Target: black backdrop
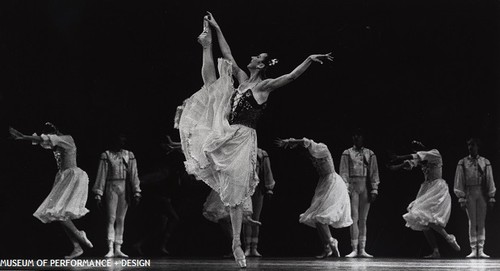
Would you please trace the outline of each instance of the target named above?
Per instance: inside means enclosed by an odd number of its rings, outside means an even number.
[[[484,142],[482,154],[492,160],[495,176],[500,176],[498,95],[500,62],[500,2],[455,0],[409,1],[386,0],[376,1],[343,0],[335,1],[113,1],[54,0],[50,1],[0,1],[0,96],[2,124],[0,186],[0,257],[58,257],[72,248],[58,225],[41,223],[31,215],[50,190],[56,168],[51,152],[7,139],[7,126],[11,125],[26,133],[36,132],[46,120],[61,124],[77,141],[79,166],[89,174],[92,185],[96,171],[99,154],[104,149],[104,135],[113,127],[125,127],[130,137],[129,147],[137,154],[140,173],[148,173],[158,158],[158,139],[166,133],[176,133],[172,130],[175,107],[201,86],[201,50],[195,39],[201,30],[205,10],[211,10],[222,28],[238,62],[243,67],[255,53],[268,52],[280,59],[274,75],[289,72],[309,54],[332,52],[336,61],[323,65],[314,64],[298,81],[271,94],[268,110],[258,129],[259,145],[269,152],[277,184],[274,198],[265,202],[262,218],[261,253],[271,256],[313,255],[321,247],[315,230],[298,223],[298,215],[307,208],[314,191],[316,176],[308,161],[297,153],[278,150],[272,143],[276,137],[309,137],[328,144],[337,167],[343,150],[351,146],[350,133],[354,127],[362,127],[368,132],[366,145],[378,155],[381,176],[380,197],[372,207],[368,222],[368,251],[377,256],[398,257],[418,257],[429,250],[421,233],[409,230],[401,217],[407,205],[415,196],[423,177],[419,171],[393,173],[385,169],[387,151],[409,152],[409,140],[417,138],[440,150],[444,160],[443,177],[452,188],[456,162],[467,154],[465,139],[472,135],[480,136]],[[169,246],[174,255],[218,255],[230,248],[218,227],[202,218],[201,206],[210,189],[201,182],[189,184],[181,212],[182,223]],[[85,255],[98,256],[105,253],[105,231],[103,217],[89,197],[90,214],[75,223],[86,230],[96,247]],[[468,254],[467,220],[453,196],[454,205],[447,229],[456,235],[465,252],[452,252],[440,239],[444,255],[457,257]],[[500,234],[494,231],[500,224],[498,205],[488,214],[486,250],[493,256],[500,257]],[[126,243],[132,244],[146,227],[137,209],[131,209],[127,220]],[[349,253],[348,229],[332,231],[341,241],[341,254]]]

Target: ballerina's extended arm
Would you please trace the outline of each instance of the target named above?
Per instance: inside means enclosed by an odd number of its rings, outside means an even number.
[[[215,29],[217,36],[220,49],[223,57],[232,63],[233,73],[239,83],[243,82],[248,80],[248,76],[237,64],[233,56],[230,48],[224,36],[220,27],[211,13],[207,11],[208,16],[205,16],[205,20]]]
[[[263,91],[270,92],[276,89],[284,86],[292,82],[305,72],[313,62],[317,62],[321,64],[325,61],[333,61],[333,56],[331,56],[331,52],[327,54],[314,54],[309,56],[298,66],[291,72],[274,79],[267,79],[262,82],[261,88]]]
[[[35,135],[30,136],[26,135],[11,127],[9,127],[9,133],[10,133],[12,138],[16,140],[21,140],[30,141],[34,143],[38,143],[43,142],[43,140],[41,136]]]

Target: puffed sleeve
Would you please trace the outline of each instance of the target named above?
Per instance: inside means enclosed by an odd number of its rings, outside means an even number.
[[[43,142],[40,142],[40,146],[44,147],[42,148],[50,149],[56,146],[58,146],[64,149],[70,149],[75,147],[75,145],[74,141],[72,137],[68,135],[61,135],[61,136],[53,134],[43,134],[40,136]]]
[[[493,177],[492,169],[490,161],[487,159],[485,159],[486,165],[486,183],[488,195],[490,198],[494,198],[496,193],[496,189]]]
[[[96,180],[94,184],[93,189],[94,194],[101,196],[102,196],[104,192],[104,188],[106,181],[108,173],[108,160],[107,155],[105,152],[101,154],[97,174]]]
[[[304,142],[304,145],[312,156],[315,158],[322,158],[327,157],[330,153],[327,146],[323,143],[317,143],[312,140],[305,138],[303,138]]]
[[[441,159],[441,156],[438,150],[434,149],[433,150],[427,151],[420,151],[415,154],[412,155],[414,159],[415,160],[419,163],[423,162],[421,161],[426,161],[430,163],[439,163]]]
[[[464,187],[465,176],[464,175],[464,161],[462,158],[458,163],[456,168],[454,184],[454,191],[455,195],[459,198],[459,202],[464,202],[466,197]]]
[[[138,176],[137,163],[135,156],[132,152],[129,151],[129,165],[130,169],[129,174],[130,174],[129,178],[131,183],[132,191],[134,194],[139,193],[141,193],[140,185],[140,181]]]
[[[339,170],[339,174],[343,179],[346,184],[348,184],[349,180],[349,152],[350,151],[346,150],[342,153],[341,157]]]
[[[380,182],[379,175],[377,159],[375,154],[371,151],[370,152],[370,180],[372,188],[371,194],[372,193],[378,193],[378,187]]]

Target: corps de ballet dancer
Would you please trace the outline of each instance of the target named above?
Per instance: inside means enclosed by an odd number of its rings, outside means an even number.
[[[457,242],[455,236],[446,232],[445,228],[448,222],[451,212],[451,198],[448,185],[442,177],[442,168],[443,164],[440,152],[436,149],[429,149],[419,141],[413,141],[412,145],[416,153],[404,155],[394,155],[391,159],[392,165],[388,166],[392,170],[397,170],[401,169],[410,170],[416,167],[421,167],[424,177],[424,181],[421,186],[415,200],[410,203],[407,209],[408,213],[404,214],[403,217],[406,221],[406,226],[416,231],[423,231],[424,234],[433,251],[432,253],[424,258],[440,258],[440,252],[433,231],[441,235],[450,245],[454,250],[459,251],[460,247]]]
[[[141,197],[140,181],[138,177],[137,164],[134,153],[124,148],[127,140],[125,134],[113,134],[110,148],[101,154],[95,183],[92,190],[95,195],[97,206],[102,206],[102,199],[104,198],[104,208],[106,211],[107,233],[107,238],[108,252],[103,256],[107,258],[114,257],[129,257],[121,249],[123,243],[123,239],[125,220],[129,204],[138,204]]]
[[[343,228],[352,225],[353,221],[351,217],[351,209],[349,196],[347,186],[341,176],[336,173],[332,157],[328,147],[322,143],[317,143],[312,140],[305,138],[301,139],[289,138],[291,139],[277,140],[277,145],[283,148],[294,148],[298,146],[306,149],[313,164],[319,176],[319,180],[317,184],[311,205],[300,217],[299,221],[309,226],[317,229],[320,238],[324,246],[323,252],[316,258],[325,258],[333,255],[339,258],[338,241],[332,237],[329,227],[338,228]]]
[[[254,193],[251,198],[253,210],[252,219],[255,221],[259,221],[263,206],[264,198],[267,194],[268,197],[272,195],[275,184],[275,182],[271,168],[269,154],[264,150],[258,147],[257,160],[257,165],[256,169],[258,173],[259,183]],[[259,237],[260,229],[260,225],[253,223],[254,224],[247,223],[244,228],[245,244],[245,256],[250,257],[262,257],[258,250]]]
[[[476,138],[470,138],[467,143],[469,155],[459,161],[456,169],[454,187],[454,192],[458,199],[460,205],[467,213],[469,225],[469,238],[471,250],[470,254],[465,257],[470,258],[490,258],[484,251],[485,237],[485,222],[488,206],[493,207],[495,203],[495,197],[496,189],[493,177],[491,164],[489,160],[479,155],[480,140]]]
[[[352,252],[345,256],[348,258],[361,257],[369,258],[374,257],[366,252],[367,220],[370,207],[372,202],[374,202],[378,195],[379,177],[377,159],[375,153],[371,150],[364,147],[364,132],[360,129],[356,129],[352,136],[353,146],[342,153],[339,172],[342,177],[348,186],[351,204],[351,212],[353,223],[350,229]]]
[[[34,134],[29,136],[22,133],[11,127],[9,131],[13,139],[29,141],[46,149],[51,149],[55,157],[58,169],[53,186],[49,194],[38,208],[33,215],[43,223],[59,222],[73,245],[73,251],[65,258],[70,259],[75,258],[83,254],[82,244],[87,247],[92,248],[93,246],[83,230],[78,230],[72,221],[81,218],[90,211],[85,207],[87,201],[89,180],[86,172],[77,167],[76,158],[77,149],[73,137],[62,133],[51,123],[46,123],[44,127],[45,132],[40,135]]]
[[[198,40],[203,49],[202,79],[204,83],[203,87],[187,100],[180,119],[179,129],[182,146],[186,159],[185,165],[188,173],[195,175],[197,179],[202,180],[218,193],[225,206],[229,206],[233,237],[232,245],[234,257],[239,267],[246,267],[246,260],[241,245],[240,237],[243,215],[242,203],[253,194],[258,182],[258,178],[256,170],[257,156],[257,142],[256,125],[266,106],[268,97],[273,90],[284,86],[294,81],[314,62],[332,61],[333,57],[329,54],[323,54],[311,55],[291,72],[274,79],[265,77],[266,70],[277,62],[266,53],[262,53],[252,57],[248,66],[249,74],[242,70],[234,59],[229,46],[220,27],[213,16],[209,13],[204,18],[204,29]],[[216,32],[223,59],[219,60],[218,66],[220,75],[217,79],[212,52],[212,29]],[[233,78],[237,81],[238,87],[234,89]]]

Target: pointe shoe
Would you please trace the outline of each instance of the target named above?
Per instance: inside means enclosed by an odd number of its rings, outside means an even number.
[[[331,246],[326,246],[323,251],[322,254],[316,256],[317,259],[323,259],[328,257],[332,255],[333,253],[331,248],[329,247]]]
[[[199,35],[197,39],[200,44],[201,44],[203,48],[208,48],[212,43],[212,37],[210,28],[207,21],[204,21],[203,26],[203,32]]]
[[[85,232],[84,231],[80,231],[80,235],[83,240],[83,242],[87,247],[92,248],[93,248],[93,244],[91,242],[87,237]]]
[[[354,258],[358,256],[358,252],[357,250],[353,250],[351,253],[345,256],[347,258]]]
[[[234,249],[233,250],[233,255],[235,259],[236,262],[240,268],[245,268],[247,267],[245,255],[243,251],[240,246],[238,246]]]
[[[233,254],[234,258],[236,262],[240,268],[246,268],[246,261],[245,254],[241,247],[241,242],[239,236],[240,235],[236,236],[233,236],[232,246]]]
[[[461,249],[459,245],[456,241],[456,239],[454,235],[450,234],[449,234],[447,238],[446,236],[446,240],[454,250],[459,251],[461,250],[459,249]]]
[[[66,256],[65,255],[65,259],[72,259],[78,257],[83,254],[83,250],[80,246],[80,248],[74,248],[74,249],[71,253],[70,255]]]
[[[331,251],[332,249],[333,254],[335,257],[339,257],[340,255],[338,248],[338,242],[335,238],[331,238],[329,244]]]
[[[373,256],[369,254],[363,249],[359,252],[358,256],[364,258],[373,258]]]
[[[435,251],[431,254],[423,257],[426,259],[437,259],[441,258],[439,251]]]

